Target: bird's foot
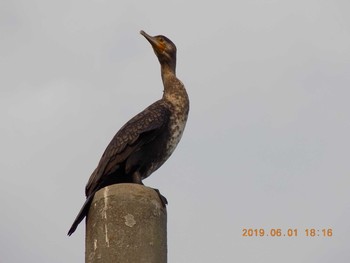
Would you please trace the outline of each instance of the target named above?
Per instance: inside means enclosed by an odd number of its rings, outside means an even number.
[[[132,176],[132,182],[138,184],[143,185],[141,174],[137,171],[133,173]]]
[[[159,197],[161,201],[163,207],[165,208],[168,203],[167,199],[165,199],[167,198],[163,196],[158,189],[153,188],[151,188],[155,190]]]

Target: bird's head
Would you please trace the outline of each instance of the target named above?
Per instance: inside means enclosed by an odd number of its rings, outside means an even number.
[[[176,64],[176,52],[177,50],[175,45],[171,40],[164,36],[163,35],[151,36],[142,30],[140,33],[142,35],[149,41],[152,46],[155,53],[158,58],[159,62],[163,65],[163,64],[167,64],[175,68]]]

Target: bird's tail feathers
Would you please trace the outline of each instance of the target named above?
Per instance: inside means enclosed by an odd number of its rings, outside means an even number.
[[[80,223],[88,213],[90,206],[94,196],[94,194],[91,194],[86,200],[84,204],[78,214],[71,227],[68,232],[68,236],[71,236],[74,232]]]

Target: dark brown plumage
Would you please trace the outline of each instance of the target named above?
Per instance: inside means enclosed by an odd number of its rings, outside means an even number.
[[[79,224],[87,214],[94,195],[98,190],[106,186],[117,183],[133,183],[142,184],[142,180],[146,178],[160,167],[170,156],[176,147],[181,137],[185,127],[189,110],[189,100],[184,86],[180,80],[176,78],[176,47],[171,40],[166,37],[161,35],[153,37],[143,31],[139,32],[150,42],[161,66],[161,74],[164,87],[163,97],[148,107],[129,121],[119,130],[105,150],[97,167],[90,177],[86,187],[86,200],[68,233],[69,236],[74,232]]]

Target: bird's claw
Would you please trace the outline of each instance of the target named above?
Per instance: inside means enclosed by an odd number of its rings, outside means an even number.
[[[155,190],[159,197],[163,207],[165,208],[168,203],[168,202],[165,196],[162,195],[158,189],[156,189],[152,188]]]

